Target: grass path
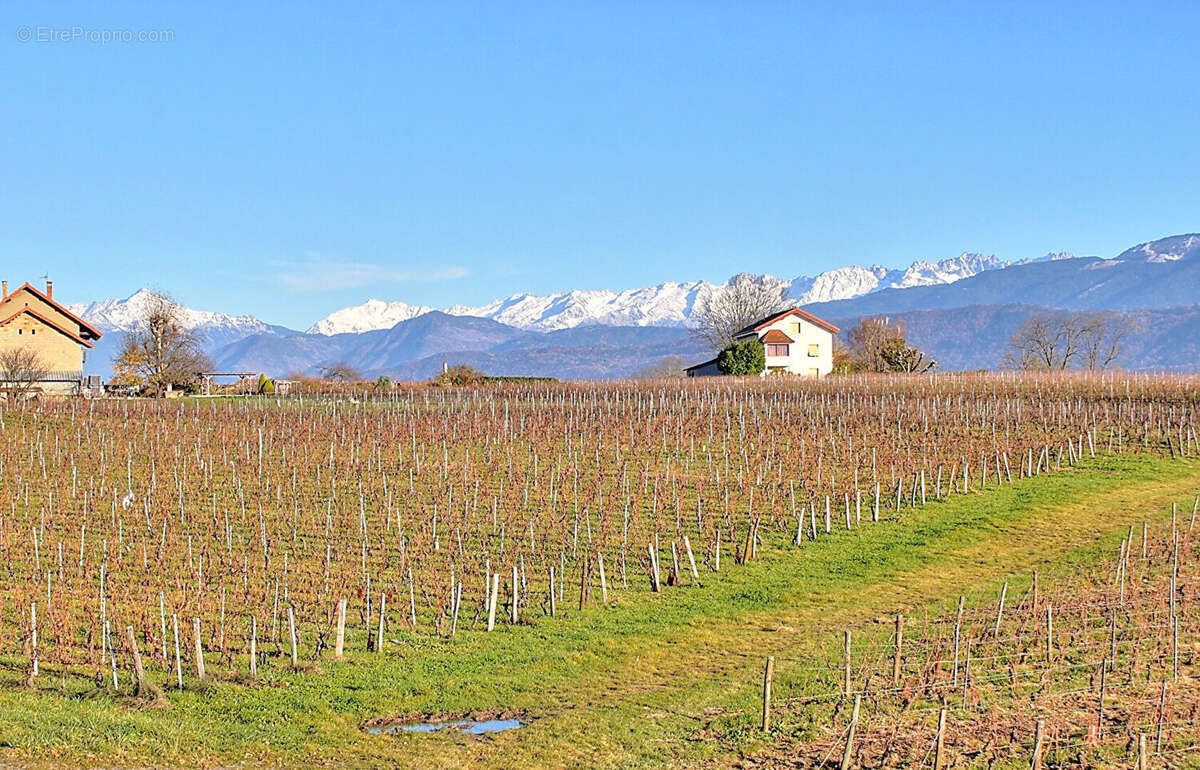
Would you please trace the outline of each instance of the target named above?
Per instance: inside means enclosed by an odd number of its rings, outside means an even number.
[[[384,660],[364,654],[343,664],[324,663],[324,673],[300,675],[267,668],[267,682],[255,688],[220,681],[206,691],[171,694],[171,711],[140,711],[95,691],[66,697],[51,689],[35,695],[6,686],[19,672],[6,670],[0,696],[0,760],[121,764],[279,764],[441,767],[645,767],[727,764],[756,747],[755,718],[762,659],[769,654],[796,659],[812,654],[818,642],[843,629],[904,609],[943,604],[963,592],[994,589],[1006,576],[1068,559],[1091,560],[1129,524],[1166,517],[1171,503],[1189,501],[1200,489],[1200,462],[1120,457],[902,513],[900,521],[867,526],[794,549],[783,532],[769,534],[759,562],[702,575],[703,588],[685,586],[654,597],[641,589],[619,593],[615,605],[491,633],[467,633],[454,640],[403,637]],[[455,735],[371,736],[356,729],[369,716],[401,711],[526,710],[535,720],[525,729],[483,738]]]

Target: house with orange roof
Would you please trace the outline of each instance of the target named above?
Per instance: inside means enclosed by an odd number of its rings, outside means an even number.
[[[72,394],[80,392],[83,366],[87,353],[101,336],[100,332],[54,299],[52,281],[47,281],[44,293],[27,282],[10,293],[5,280],[0,297],[0,350],[25,349],[35,352],[40,375],[34,387],[45,394]]]
[[[840,331],[838,327],[797,307],[793,307],[773,314],[748,325],[734,334],[734,342],[739,343],[755,338],[765,347],[765,368],[763,374],[789,374],[814,377],[823,377],[832,371],[833,337]],[[722,375],[715,358],[684,369],[689,377]]]

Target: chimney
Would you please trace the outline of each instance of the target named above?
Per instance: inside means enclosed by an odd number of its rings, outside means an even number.
[[[53,282],[47,279],[46,286],[46,294],[48,298],[53,299]]]

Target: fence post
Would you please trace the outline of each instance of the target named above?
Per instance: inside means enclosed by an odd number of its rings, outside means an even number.
[[[344,653],[345,625],[347,605],[347,600],[343,598],[338,600],[337,611],[335,647],[335,658],[342,659]]]
[[[770,729],[770,721],[772,690],[775,660],[774,656],[768,656],[764,672],[763,689],[762,718],[761,728],[764,732]]]
[[[938,724],[935,742],[935,747],[934,770],[942,770],[944,759],[944,736],[947,713],[947,709],[944,707],[939,710]]]
[[[200,618],[196,617],[194,620],[194,641],[195,663],[198,679],[202,681],[205,679],[205,668],[202,644],[201,641],[201,629]]]
[[[851,717],[851,721],[844,751],[842,762],[840,766],[841,770],[849,770],[851,766],[855,738],[860,709],[861,694],[856,694]]]
[[[851,631],[847,629],[844,633],[844,680],[843,693],[844,697],[849,697],[851,689]]]

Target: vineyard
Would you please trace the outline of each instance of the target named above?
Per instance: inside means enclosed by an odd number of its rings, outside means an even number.
[[[899,615],[883,631],[880,624],[857,636],[848,631],[816,657],[770,661],[768,676],[782,697],[765,706],[764,721],[769,724],[773,705],[781,742],[762,757],[769,766],[820,767],[950,767],[970,764],[1031,767],[1148,766],[1151,760],[1171,766],[1195,764],[1200,746],[1200,612],[1196,605],[1200,549],[1194,538],[1199,496],[1182,522],[1173,511],[1170,527],[1152,535],[1147,525],[1131,529],[1106,567],[1079,569],[1044,586],[1035,571],[1024,585],[1004,582],[998,595],[978,598],[973,607],[960,595],[956,611],[916,618]]]
[[[254,689],[282,670],[316,678],[339,658],[363,667],[399,651],[402,638],[455,640],[586,616],[635,595],[667,594],[758,561],[764,548],[807,549],[850,530],[899,524],[930,503],[976,496],[1107,457],[1139,455],[1185,460],[1200,454],[1197,426],[1200,381],[1188,378],[941,375],[928,378],[847,378],[811,383],[596,384],[502,383],[471,389],[404,389],[324,398],[55,402],[0,412],[0,545],[5,586],[0,595],[0,687],[70,697],[98,693],[144,708],[170,708],[175,691],[203,693],[213,680]],[[1145,732],[1163,753],[1197,740],[1183,725],[1200,702],[1180,684],[1194,673],[1196,546],[1186,516],[1174,535],[1131,533],[1111,575],[1084,575],[1057,589],[1010,585],[1003,598],[944,617],[900,620],[891,637],[854,639],[841,686],[829,682],[832,665],[778,661],[777,721],[803,732],[807,767],[842,748],[856,699],[855,763],[882,766],[898,756],[918,760],[932,745],[928,722],[942,716],[940,750],[963,755],[1034,743],[1033,705],[1045,762],[1074,761],[1084,749],[1102,752]],[[1090,733],[1079,714],[1109,703]],[[996,707],[1002,695],[1023,708]]]

